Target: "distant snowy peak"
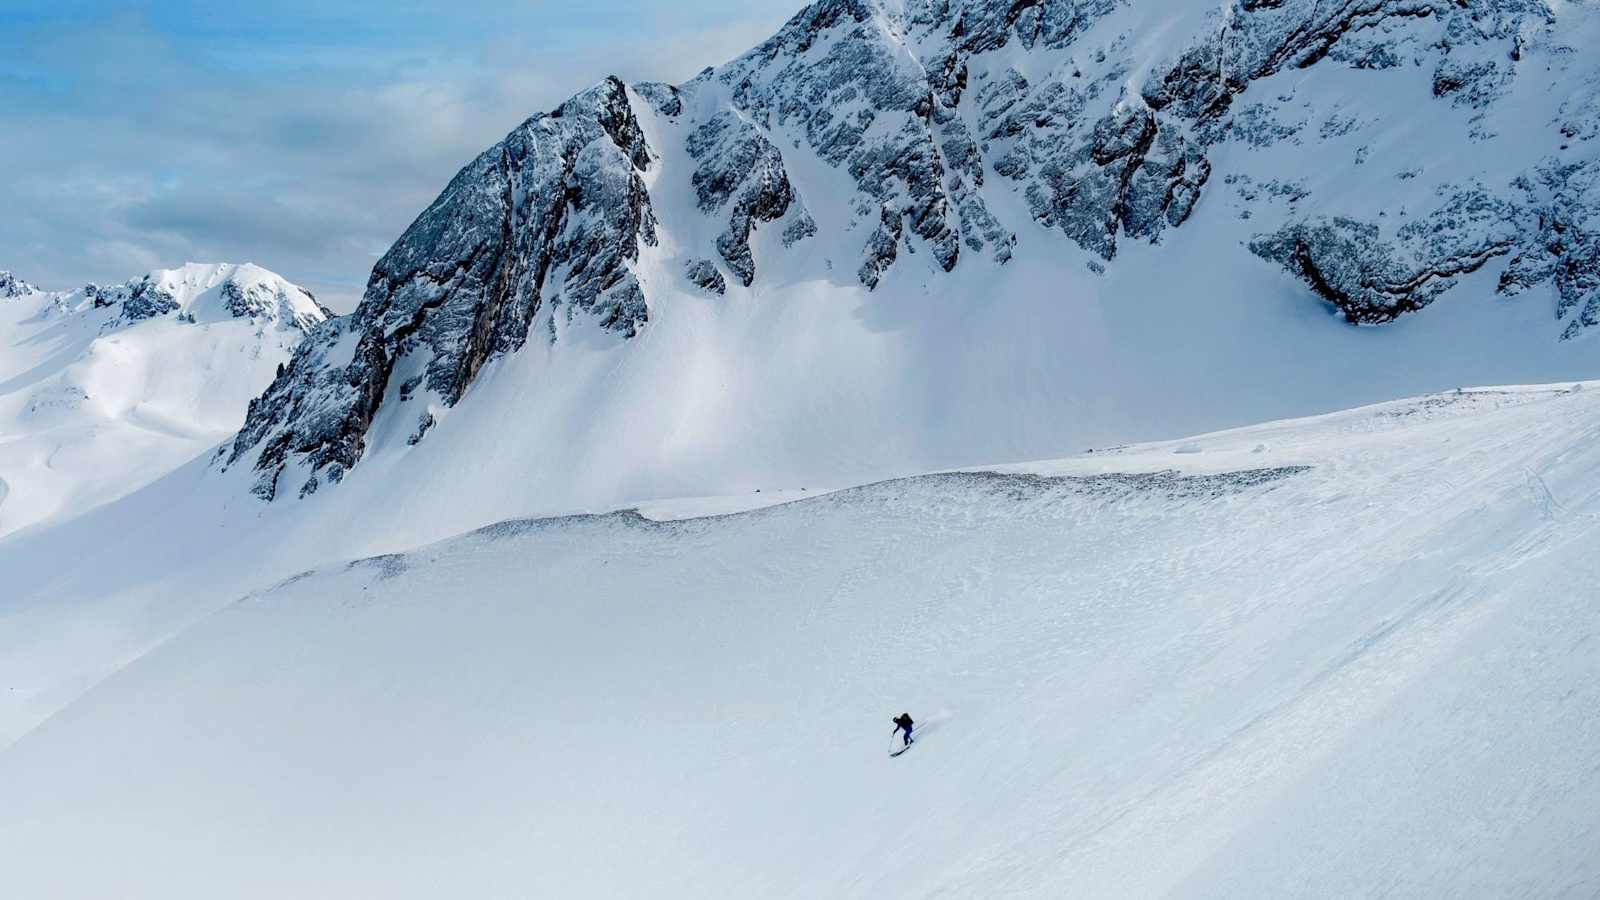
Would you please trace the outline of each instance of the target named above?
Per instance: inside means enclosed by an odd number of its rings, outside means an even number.
[[[69,307],[81,299],[94,309],[116,308],[120,322],[131,323],[159,316],[175,315],[187,322],[245,319],[305,333],[331,315],[308,291],[254,264],[209,264],[189,263],[174,269],[160,269],[116,286],[88,285],[64,298]]]
[[[155,271],[110,287],[91,284],[73,291],[40,291],[8,278],[0,298],[0,471],[0,532],[0,537],[57,516],[68,516],[135,489],[168,472],[240,426],[247,403],[273,379],[295,349],[328,314],[307,291],[255,265],[189,264]]]
[[[869,291],[896,290],[963,266],[1006,266],[1021,252],[1075,280],[1105,273],[1130,243],[1160,244],[1208,200],[1233,214],[1212,237],[1220,253],[1251,254],[1286,271],[1354,324],[1380,324],[1428,306],[1477,270],[1494,265],[1505,297],[1536,288],[1553,295],[1552,343],[1600,327],[1600,69],[1582,48],[1600,39],[1600,18],[1590,5],[1531,0],[1232,0],[1219,6],[1163,0],[823,0],[800,11],[774,36],[733,61],[677,86],[607,80],[547,113],[529,119],[463,169],[377,264],[357,312],[302,346],[289,370],[259,399],[226,459],[256,468],[258,494],[274,497],[288,463],[302,463],[301,493],[357,463],[394,373],[406,372],[395,411],[419,441],[440,408],[457,404],[487,361],[589,326],[613,342],[637,336],[680,293],[738,298],[766,289],[765,272]]]
[[[38,288],[18,278],[11,271],[0,270],[0,299],[5,299],[19,297],[39,293]]]

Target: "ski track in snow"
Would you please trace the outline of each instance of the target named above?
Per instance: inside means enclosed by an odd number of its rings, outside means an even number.
[[[164,632],[147,626],[106,670],[62,670],[76,694],[38,670],[4,665],[24,710],[56,704],[0,753],[0,861],[21,896],[654,896],[875,897],[1592,896],[1600,880],[1600,735],[1594,540],[1600,536],[1600,392],[1534,388],[1458,392],[1017,467],[908,477],[794,499],[797,493],[656,503],[650,517],[637,511],[505,521],[442,542],[287,574],[312,546],[338,552],[331,532],[283,535],[270,518],[229,537],[256,553],[259,588],[238,601],[152,607],[162,582],[223,599],[227,586],[195,587],[198,568],[151,575],[151,592],[72,600],[72,577],[48,582],[79,628],[95,621],[107,633],[166,608]],[[890,760],[881,748],[889,717],[907,710],[929,742]],[[43,599],[9,604],[13,622],[52,623]],[[295,552],[267,553],[267,534]]]

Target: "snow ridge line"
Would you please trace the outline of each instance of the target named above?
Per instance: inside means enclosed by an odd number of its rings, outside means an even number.
[[[772,515],[775,511],[810,504],[882,504],[900,495],[897,489],[917,485],[1001,494],[1017,501],[1032,500],[1055,501],[1069,496],[1113,500],[1147,494],[1168,500],[1212,500],[1264,487],[1312,470],[1312,465],[1289,465],[1204,474],[1184,474],[1177,470],[1131,473],[1044,475],[983,470],[934,473],[894,478],[754,509],[665,520],[649,518],[635,506],[603,513],[583,513],[502,520],[429,546],[446,546],[474,539],[504,540],[561,528],[611,524],[634,529],[679,533],[734,519]],[[359,558],[344,564],[344,569],[377,568],[386,579],[404,572],[410,551]],[[314,570],[291,577],[252,598],[318,573]]]

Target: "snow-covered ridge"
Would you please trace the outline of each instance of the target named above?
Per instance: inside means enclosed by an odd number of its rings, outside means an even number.
[[[0,270],[0,299],[6,299],[19,297],[34,293],[38,291],[36,287],[18,278],[10,271]]]
[[[113,286],[88,285],[73,291],[43,291],[7,276],[11,294],[0,308],[0,484],[0,536],[54,516],[70,515],[140,487],[187,460],[239,426],[247,400],[267,384],[303,337],[330,315],[308,291],[257,265],[190,263],[173,269],[161,269]]]
[[[218,321],[227,318],[248,319],[254,323],[307,332],[332,315],[310,292],[255,264],[216,264],[188,263],[173,269],[159,269],[117,285],[101,286],[92,283],[78,290],[59,294],[57,305],[72,311],[115,308],[116,325],[130,324],[158,316],[170,315],[189,323]]]
[[[981,355],[958,330],[925,335],[961,315],[1038,331],[1040,346],[1007,362],[976,364],[967,383],[1004,369],[1002,397],[1046,373],[1080,432],[1140,433],[1082,408],[1106,393],[1056,357],[1122,307],[1147,309],[1145,330],[1084,362],[1148,373],[1162,364],[1152,347],[1193,333],[1182,306],[1205,308],[1267,358],[1280,343],[1276,297],[1292,290],[1311,311],[1325,304],[1351,323],[1383,324],[1451,297],[1494,297],[1529,308],[1507,359],[1541,356],[1550,364],[1488,371],[1467,360],[1428,360],[1438,379],[1390,384],[1389,396],[1464,382],[1556,377],[1584,352],[1556,346],[1583,338],[1600,318],[1600,134],[1593,126],[1600,71],[1580,49],[1600,36],[1593,5],[1511,0],[1465,4],[1434,0],[1232,2],[1216,8],[1158,0],[1068,2],[824,0],[804,9],[767,42],[679,86],[606,80],[547,114],[532,117],[462,170],[379,262],[356,314],[310,341],[255,405],[222,464],[249,470],[259,497],[302,496],[346,476],[376,445],[413,447],[451,429],[452,412],[497,359],[527,357],[552,408],[581,393],[603,409],[638,403],[646,379],[696,410],[736,403],[742,421],[771,421],[816,372],[847,369],[833,347],[900,338],[929,344],[923,370],[887,367],[866,384],[853,443],[888,448],[878,425],[897,410],[892,385],[954,378],[934,360]],[[720,328],[741,332],[745,353],[774,360],[775,372],[742,371],[740,384],[768,384],[765,394],[692,395],[677,372],[760,368],[708,336]],[[577,356],[603,353],[642,386],[586,390]],[[1443,312],[1384,346],[1435,341],[1475,317]],[[905,436],[923,461],[950,461],[944,430]],[[817,322],[840,305],[859,312],[856,331]],[[1382,362],[1395,373],[1435,351],[1417,346]],[[967,456],[993,459],[1019,451],[998,438]],[[1304,351],[1346,343],[1331,324]],[[1035,404],[1011,412],[1034,421],[1064,414]],[[648,329],[674,349],[644,350],[634,338]],[[774,325],[798,305],[801,328]],[[545,421],[529,429],[559,434],[567,423]],[[1369,351],[1336,351],[1355,365]],[[1264,411],[1234,409],[1235,423]],[[623,468],[665,460],[648,454]]]

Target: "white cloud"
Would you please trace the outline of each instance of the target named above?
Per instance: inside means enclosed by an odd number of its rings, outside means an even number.
[[[28,35],[23,67],[35,76],[24,91],[0,87],[0,119],[10,123],[0,147],[0,195],[10,200],[0,220],[0,265],[47,287],[70,287],[86,280],[119,281],[152,267],[190,260],[252,260],[308,285],[336,307],[351,308],[365,283],[375,248],[386,248],[459,168],[521,121],[612,73],[629,80],[684,80],[706,65],[723,62],[767,36],[787,17],[789,4],[742,4],[734,17],[713,25],[678,24],[685,16],[658,15],[613,37],[595,31],[564,34],[554,49],[547,34],[537,47],[489,28],[479,40],[442,39],[437,47],[340,46],[335,35],[317,44],[257,42],[195,43],[196,37],[168,35],[140,16],[122,16],[86,25],[62,24]]]

